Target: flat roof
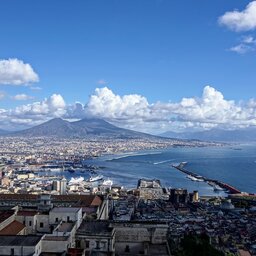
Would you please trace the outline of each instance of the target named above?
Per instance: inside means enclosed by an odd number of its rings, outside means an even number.
[[[78,212],[81,208],[73,207],[56,207],[52,209],[51,212],[56,213],[74,213]]]
[[[79,233],[83,233],[95,235],[100,234],[107,233],[111,233],[113,229],[113,228],[109,226],[109,221],[102,220],[98,221],[88,221],[84,220],[77,231]]]
[[[38,244],[41,239],[42,236],[38,236],[28,235],[25,236],[21,235],[15,236],[17,235],[0,235],[0,246],[34,246]]]
[[[46,235],[43,239],[43,240],[48,241],[64,241],[68,240],[69,236],[56,236]]]
[[[56,231],[61,232],[71,232],[75,224],[75,223],[62,222]]]

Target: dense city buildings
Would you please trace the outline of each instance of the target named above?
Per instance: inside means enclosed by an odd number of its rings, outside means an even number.
[[[0,255],[126,255],[178,255],[182,251],[186,251],[186,242],[199,240],[206,244],[207,250],[215,255],[256,255],[256,209],[256,196],[248,194],[235,194],[223,196],[204,196],[195,191],[190,191],[186,188],[175,188],[163,187],[159,179],[150,179],[140,178],[133,189],[126,189],[120,184],[115,184],[109,179],[104,181],[100,175],[86,180],[82,177],[66,179],[64,173],[85,172],[96,173],[98,167],[85,164],[85,160],[106,153],[114,153],[132,150],[156,148],[170,146],[161,142],[133,141],[120,141],[108,142],[102,144],[98,141],[85,141],[67,140],[59,141],[43,139],[23,139],[11,138],[8,144],[4,139],[0,147],[1,151],[1,160],[0,171],[1,175],[0,198]],[[178,167],[183,167],[186,163],[181,163]],[[54,175],[48,175],[54,169]]]

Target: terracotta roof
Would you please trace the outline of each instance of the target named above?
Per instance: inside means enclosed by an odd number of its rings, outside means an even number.
[[[23,224],[15,220],[12,222],[0,231],[0,235],[16,235],[20,233],[25,227]]]
[[[75,202],[78,204],[76,205],[91,206],[95,205],[99,206],[102,202],[101,198],[99,196],[91,195],[53,195],[52,197],[52,201],[64,201]]]
[[[238,250],[240,256],[251,256],[251,255],[248,251],[242,250]]]
[[[39,212],[35,211],[31,211],[21,210],[17,212],[17,215],[20,216],[34,216]]]
[[[7,219],[15,213],[15,211],[13,210],[7,210],[3,211],[0,211],[0,223],[1,223]]]
[[[51,199],[53,203],[62,202],[70,202],[75,204],[73,205],[82,206],[98,206],[102,204],[102,200],[100,196],[94,195],[51,195]],[[30,194],[0,194],[0,201],[30,201],[33,203],[38,202],[39,197],[38,195]]]

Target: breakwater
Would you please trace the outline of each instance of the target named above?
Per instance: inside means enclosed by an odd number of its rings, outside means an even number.
[[[218,186],[223,189],[227,191],[228,193],[233,194],[241,194],[241,191],[238,189],[228,184],[221,181],[215,179],[211,179],[197,174],[193,172],[189,171],[184,168],[187,163],[188,162],[181,162],[180,164],[176,165],[172,165],[172,167],[194,178],[199,181],[203,181],[208,183],[209,185],[214,186]]]

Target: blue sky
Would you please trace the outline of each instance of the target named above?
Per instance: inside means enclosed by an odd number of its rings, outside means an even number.
[[[42,101],[54,94],[60,94],[68,105],[77,101],[86,104],[96,88],[107,87],[115,94],[119,95],[138,94],[146,98],[149,105],[158,102],[179,102],[185,97],[200,97],[206,85],[210,85],[225,96],[225,100],[246,101],[256,96],[256,81],[255,70],[256,64],[255,41],[255,28],[234,29],[227,20],[221,23],[217,20],[227,12],[231,12],[236,9],[242,12],[251,1],[216,0],[212,1],[200,0],[195,1],[161,0],[64,0],[60,1],[44,0],[35,1],[31,0],[7,0],[1,1],[0,16],[0,60],[16,59],[29,64],[38,77],[39,81],[33,80],[29,86],[24,85],[0,84],[0,109],[9,110],[21,105],[32,104],[36,101]],[[250,37],[252,42],[247,45],[243,40]],[[21,94],[25,97],[14,97]],[[40,91],[34,88],[41,87]]]

